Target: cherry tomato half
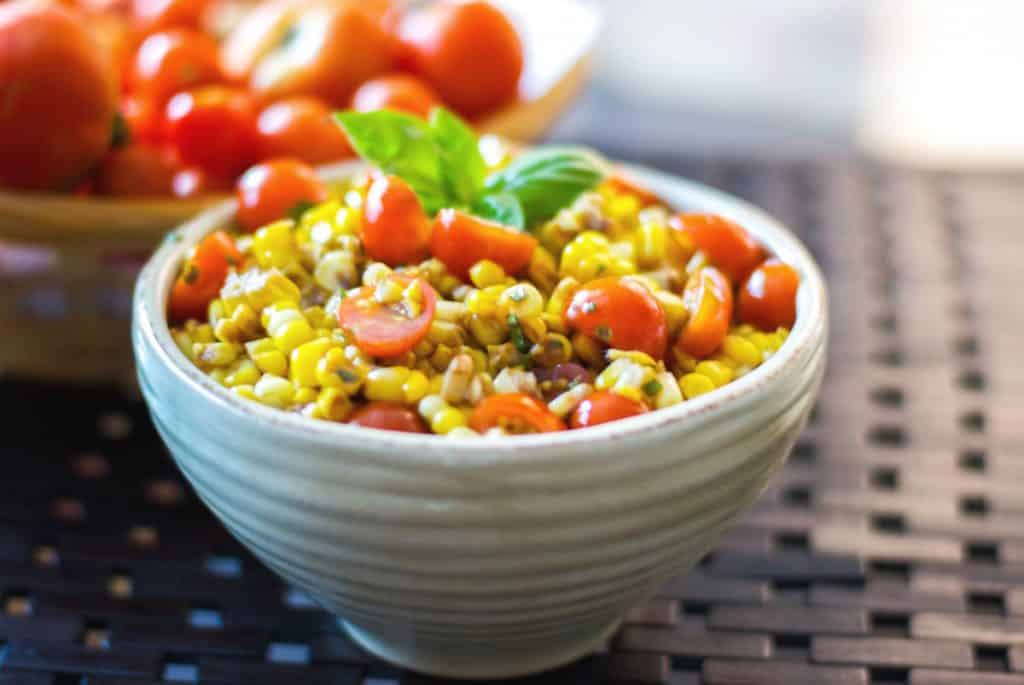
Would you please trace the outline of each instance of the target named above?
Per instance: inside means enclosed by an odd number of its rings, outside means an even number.
[[[711,264],[719,269],[734,283],[742,283],[746,278],[767,256],[765,250],[739,225],[718,215],[706,214],[679,214],[670,219],[670,226],[687,234],[696,247],[707,256]]]
[[[452,274],[468,281],[468,270],[478,261],[488,259],[502,266],[507,274],[514,275],[522,271],[529,263],[538,241],[532,236],[454,209],[442,209],[438,214],[431,237],[430,248],[432,255],[441,261]]]
[[[138,95],[126,95],[122,98],[120,112],[129,131],[131,141],[153,144],[161,142],[163,138],[163,108],[147,97]]]
[[[294,97],[271,104],[260,113],[257,124],[261,147],[261,155],[267,158],[289,157],[301,160],[309,164],[318,165],[351,157],[353,153],[343,130],[333,119],[329,108],[316,98]]]
[[[645,286],[631,279],[619,277],[607,277],[591,281],[578,288],[569,301],[564,315],[570,327],[615,349],[642,351],[656,359],[663,359],[667,342],[667,325],[664,313],[657,301]]]
[[[428,258],[432,225],[413,189],[397,176],[377,175],[372,181],[365,198],[361,238],[367,254],[374,259],[395,266],[420,262]]]
[[[225,281],[230,268],[241,263],[243,257],[231,236],[221,230],[208,235],[200,242],[191,258],[187,260],[178,279],[174,283],[169,302],[169,315],[172,320],[179,321],[191,318],[196,319],[206,319],[208,304],[216,298]]]
[[[709,266],[700,269],[690,277],[685,287],[682,298],[690,316],[677,341],[677,346],[688,354],[699,359],[707,357],[717,350],[728,333],[733,307],[733,297],[732,288],[728,278],[720,270]]]
[[[284,218],[297,207],[306,204],[317,204],[327,199],[327,190],[311,167],[297,160],[289,159],[279,159],[262,162],[248,169],[236,183],[236,193],[238,204],[236,219],[243,229],[253,231],[271,222]]]
[[[498,426],[511,434],[555,432],[566,430],[566,424],[547,407],[545,403],[529,395],[518,393],[490,395],[479,403],[470,416],[469,426],[480,434]]]
[[[199,166],[215,175],[234,177],[258,158],[258,146],[255,124],[255,116],[250,99],[245,92],[218,86],[208,86],[177,94],[168,103],[166,109],[166,129],[169,141],[176,148],[184,163]]]
[[[376,401],[358,408],[349,419],[348,423],[375,429],[414,433],[429,433],[424,421],[414,410],[399,403]]]
[[[607,178],[605,182],[614,190],[619,193],[630,195],[636,198],[640,204],[644,208],[657,205],[662,206],[666,204],[660,197],[651,191],[639,185],[622,175],[616,173]]]
[[[166,196],[171,194],[174,175],[181,169],[181,164],[174,152],[165,148],[138,143],[133,143],[110,151],[99,166],[94,181],[94,189],[97,193],[120,196]]]
[[[751,324],[762,330],[771,331],[781,327],[791,328],[796,321],[796,298],[800,280],[796,270],[773,257],[753,271],[740,290],[737,311],[737,317],[740,322]]]
[[[392,74],[369,80],[362,84],[353,95],[352,106],[356,111],[365,112],[387,109],[398,110],[427,118],[433,108],[441,104],[440,98],[426,82],[407,74]]]
[[[176,93],[201,86],[221,82],[224,78],[219,64],[218,47],[213,39],[197,31],[186,29],[173,29],[152,34],[144,40],[137,50],[132,68],[130,82],[137,93],[150,99],[160,106]]]
[[[340,326],[351,334],[360,350],[375,357],[394,357],[410,350],[427,335],[434,317],[437,295],[433,288],[425,280],[417,278],[422,300],[419,313],[410,317],[404,302],[386,305],[377,300],[375,287],[365,286],[356,294],[347,296],[342,300],[337,314]],[[404,289],[415,280],[399,273],[393,273],[387,276]]]
[[[515,27],[501,11],[489,3],[481,1],[459,2],[452,0],[442,0],[423,10],[411,12],[403,21],[401,35],[411,69],[430,82],[445,102],[464,115],[471,117],[481,115],[515,99],[523,67],[523,48]]]
[[[605,391],[597,391],[580,402],[574,410],[571,417],[571,428],[583,428],[642,414],[649,411],[648,407],[642,403],[613,392]]]

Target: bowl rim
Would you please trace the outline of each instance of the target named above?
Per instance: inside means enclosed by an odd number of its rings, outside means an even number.
[[[617,164],[619,171],[663,196],[683,198],[681,202],[665,197],[668,204],[721,214],[741,224],[776,256],[796,268],[800,275],[797,321],[784,344],[772,357],[750,373],[698,398],[629,418],[581,430],[501,437],[497,439],[416,434],[370,429],[349,424],[320,421],[240,398],[208,377],[183,355],[173,340],[165,313],[170,287],[186,249],[208,233],[223,226],[234,213],[235,200],[224,200],[169,233],[139,274],[136,284],[133,307],[133,344],[138,359],[140,346],[146,346],[150,362],[171,371],[175,382],[241,421],[255,421],[262,427],[294,439],[339,450],[358,442],[359,448],[384,455],[398,463],[445,466],[466,461],[478,463],[500,463],[510,459],[547,462],[569,452],[587,454],[588,448],[629,447],[628,440],[638,445],[664,429],[691,430],[717,418],[737,415],[751,408],[795,374],[824,345],[827,334],[827,297],[824,277],[809,251],[783,224],[747,201],[689,179],[631,164]],[[326,180],[341,178],[366,167],[362,161],[354,160],[324,167],[319,171]],[[138,371],[143,388],[147,387],[144,364],[140,362]]]

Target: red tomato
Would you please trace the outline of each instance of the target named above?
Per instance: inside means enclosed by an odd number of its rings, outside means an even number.
[[[213,39],[197,31],[185,29],[174,29],[150,35],[139,47],[134,60],[131,82],[137,92],[161,105],[176,93],[209,84],[222,82],[224,78],[219,65],[218,48]]]
[[[345,133],[334,120],[328,107],[315,98],[297,97],[277,102],[264,109],[259,115],[257,126],[261,143],[261,154],[265,157],[291,157],[313,165],[328,163],[351,157],[353,153]]]
[[[200,28],[202,16],[209,4],[209,0],[132,0],[132,13],[137,26],[146,33],[174,28]]]
[[[664,206],[666,203],[657,195],[651,191],[637,184],[625,177],[616,173],[606,179],[606,183],[617,192],[634,196],[640,203],[642,207],[657,206]]]
[[[424,118],[428,117],[432,109],[441,104],[440,98],[427,83],[411,75],[398,73],[375,78],[365,82],[356,91],[352,100],[352,108],[357,111],[364,112],[388,109],[404,111]]]
[[[355,295],[349,295],[342,300],[338,313],[339,325],[354,337],[356,344],[363,352],[376,357],[395,357],[410,350],[427,335],[434,317],[437,295],[433,288],[424,279],[414,279],[419,281],[422,295],[422,308],[418,315],[410,318],[403,303],[384,305],[375,298],[375,287],[365,286]],[[393,273],[387,276],[404,288],[414,281],[411,277],[398,273]]]
[[[766,251],[739,225],[721,216],[708,214],[679,214],[670,219],[670,226],[687,234],[698,249],[705,253],[711,264],[719,269],[734,283],[741,283],[766,257]]]
[[[412,70],[432,84],[443,100],[465,116],[474,117],[488,112],[515,99],[523,69],[523,48],[515,28],[506,16],[490,3],[481,1],[461,2],[442,0],[425,9],[411,13],[403,21],[401,35]]]
[[[699,359],[707,357],[717,350],[728,333],[733,309],[733,294],[730,282],[724,274],[714,267],[703,267],[690,277],[683,292],[683,302],[690,316],[677,341],[677,346],[688,354]]]
[[[188,319],[206,319],[208,304],[216,298],[225,281],[230,268],[241,263],[243,256],[236,246],[231,236],[222,231],[215,231],[204,238],[198,245],[192,257],[184,263],[181,274],[174,284],[169,301],[169,315],[172,320],[181,321]]]
[[[245,92],[219,86],[208,86],[177,94],[166,104],[166,128],[168,139],[186,164],[199,166],[213,174],[228,177],[234,177],[258,158],[258,143],[252,102]]]
[[[232,181],[211,175],[197,167],[189,167],[176,172],[172,181],[172,193],[178,198],[193,198],[216,193],[226,193],[232,189]]]
[[[161,142],[163,138],[163,108],[159,106],[150,99],[139,95],[126,95],[122,97],[121,108],[121,114],[128,129],[132,141],[153,144]]]
[[[771,331],[781,327],[791,328],[796,321],[796,298],[800,280],[796,271],[790,266],[774,258],[769,260],[754,270],[740,290],[737,317],[740,322],[751,324],[762,330]]]
[[[588,282],[575,291],[566,308],[565,317],[570,327],[615,349],[642,351],[656,359],[663,358],[667,342],[667,326],[664,313],[657,301],[645,286],[631,279],[619,277],[606,277]]]
[[[181,164],[174,152],[165,148],[133,143],[111,151],[98,168],[94,181],[94,190],[100,194],[123,196],[171,196],[173,178],[181,168]]]
[[[429,431],[423,419],[412,409],[398,403],[378,401],[357,408],[349,419],[349,423],[369,428],[402,432],[417,433],[428,433]]]
[[[479,403],[470,417],[469,425],[475,431],[483,433],[497,426],[511,433],[536,433],[553,432],[567,430],[564,422],[541,401],[529,395],[518,393],[490,395]]]
[[[0,185],[27,190],[69,190],[77,186],[110,147],[117,102],[117,80],[114,68],[79,14],[53,3],[0,2]]]
[[[453,209],[442,209],[438,214],[431,236],[430,247],[432,255],[444,263],[450,273],[467,281],[469,269],[478,261],[488,259],[502,266],[507,274],[513,275],[522,271],[529,263],[538,241],[530,235]]]
[[[416,194],[403,180],[396,176],[376,175],[369,188],[363,208],[363,219],[361,238],[367,254],[375,260],[394,266],[418,263],[430,256],[431,221],[426,215]]]
[[[280,159],[262,162],[248,169],[235,185],[238,204],[235,217],[243,229],[253,231],[273,221],[287,217],[294,208],[305,203],[316,204],[327,199],[327,190],[312,168],[298,160]]]
[[[649,411],[648,407],[642,403],[613,392],[603,391],[597,391],[586,398],[577,405],[572,414],[571,423],[571,428],[583,428],[621,419],[645,413]]]

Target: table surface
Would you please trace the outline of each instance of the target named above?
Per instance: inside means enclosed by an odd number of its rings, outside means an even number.
[[[835,684],[1024,685],[1024,366],[1018,363],[1024,338],[1024,307],[1014,298],[1024,283],[1024,175],[915,174],[852,162],[757,162],[666,156],[639,160],[749,197],[793,226],[816,254],[830,282],[833,333],[828,374],[815,415],[786,467],[758,503],[694,572],[670,581],[654,601],[632,612],[625,627],[602,654],[522,683]],[[0,451],[7,462],[0,493],[0,685],[140,685],[165,681],[249,685],[287,682],[380,685],[438,682],[394,669],[361,654],[303,594],[286,588],[227,535],[192,494],[163,450],[139,402],[113,390],[41,386],[9,379],[0,383]]]

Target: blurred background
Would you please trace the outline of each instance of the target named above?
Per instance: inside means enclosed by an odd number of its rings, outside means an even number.
[[[581,102],[556,130],[556,137],[584,139],[611,149],[750,154],[795,157],[859,151],[909,164],[953,166],[1004,166],[1024,164],[1024,99],[1013,85],[1024,65],[1024,46],[1016,32],[1024,19],[1024,3],[1007,0],[982,0],[966,3],[919,0],[716,0],[596,0],[606,15],[593,84]]]

